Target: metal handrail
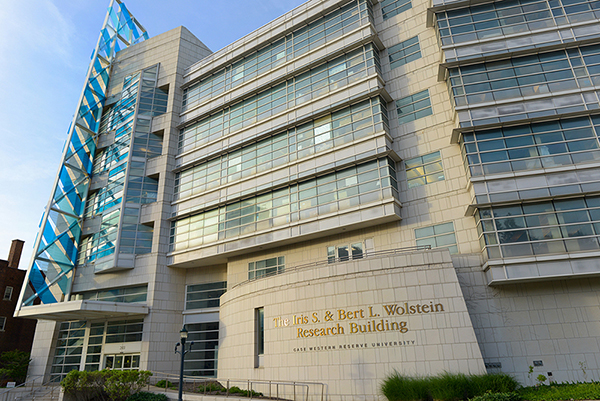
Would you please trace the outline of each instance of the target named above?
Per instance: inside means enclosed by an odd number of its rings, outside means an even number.
[[[279,398],[280,395],[285,395],[285,391],[281,391],[281,387],[291,387],[291,393],[286,397],[293,396],[290,400],[299,401],[309,401],[311,388],[318,387],[313,394],[313,400],[325,401],[325,384],[318,382],[302,382],[290,381],[234,379],[227,379],[208,377],[188,376],[184,376],[184,383],[188,383],[192,382],[194,387],[203,385],[204,389],[203,393],[192,392],[183,390],[184,393],[191,394],[207,394],[207,384],[213,382],[217,382],[226,389],[223,397],[235,396],[235,393],[230,393],[230,389],[238,383],[240,388],[246,388],[248,391],[248,398],[252,399],[257,386],[263,386],[268,388],[269,396]],[[177,391],[179,377],[177,374],[162,372],[153,372],[153,375],[148,382],[148,390],[157,383],[162,380],[169,382],[165,384],[163,392],[173,391]],[[169,384],[173,384],[173,388],[169,388]],[[272,391],[275,387],[275,392]],[[301,389],[301,391],[296,390]]]
[[[279,270],[256,278],[245,280],[234,285],[230,288],[232,289],[245,284],[249,282],[301,269],[328,265],[341,262],[354,261],[367,258],[377,257],[381,257],[406,253],[417,251],[421,251],[432,250],[431,245],[420,245],[418,246],[414,246],[378,251],[364,251],[358,256],[353,256],[330,258],[313,262],[305,263],[296,265],[286,266],[286,268],[280,271]]]
[[[38,375],[40,376],[35,376],[31,379],[12,388],[6,389],[2,392],[0,392],[0,401],[14,401],[23,397],[26,392],[21,390],[28,388],[31,383],[31,391],[28,392],[29,396],[28,400],[35,400],[35,393],[40,389],[45,387],[53,382],[43,382],[44,375]],[[36,382],[41,379],[39,384],[36,387]],[[54,392],[54,385],[53,388],[49,390]],[[11,395],[13,396],[11,399]]]

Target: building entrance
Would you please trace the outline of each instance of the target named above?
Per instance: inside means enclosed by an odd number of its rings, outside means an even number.
[[[104,368],[106,369],[129,370],[139,369],[140,354],[118,354],[116,355],[106,355],[104,361],[105,359]]]

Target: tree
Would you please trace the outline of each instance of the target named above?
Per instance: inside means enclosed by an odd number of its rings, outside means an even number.
[[[0,355],[0,381],[15,381],[18,383],[22,383],[26,380],[28,367],[31,360],[30,358],[30,354],[26,352],[17,350],[7,351]]]

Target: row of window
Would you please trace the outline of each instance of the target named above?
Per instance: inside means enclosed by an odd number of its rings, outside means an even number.
[[[115,129],[115,142],[99,152],[94,161],[94,176],[107,175],[108,182],[96,192],[91,192],[87,197],[85,215],[88,219],[100,214],[102,219],[100,230],[92,235],[81,240],[78,251],[78,264],[83,265],[115,253],[118,229],[121,223],[120,242],[120,253],[143,254],[151,252],[153,231],[152,227],[139,224],[139,207],[116,207],[122,204],[124,198],[125,204],[143,204],[156,202],[159,180],[146,176],[145,161],[129,160],[131,156],[151,158],[162,154],[162,138],[151,133],[151,117],[165,113],[169,90],[156,88],[158,76],[158,64],[126,78],[120,99],[104,114],[101,124],[101,134]],[[136,106],[139,112],[134,120]],[[104,268],[96,266],[98,271]],[[139,90],[139,102],[134,101],[138,98]]]
[[[184,365],[184,374],[190,376],[216,377],[217,373],[218,346],[219,338],[219,321],[213,322],[186,324],[186,328],[188,331],[188,341],[193,341],[194,345],[190,351],[186,355]]]
[[[73,294],[70,300],[87,300],[111,302],[133,303],[140,302],[146,302],[147,298],[147,285],[143,285],[141,286],[105,289],[96,291],[89,291]]]
[[[479,107],[466,110],[459,110],[457,114],[460,122],[460,127],[469,127],[490,124],[507,123],[519,120],[528,119],[535,119],[543,117],[556,116],[563,114],[595,110],[600,109],[600,91],[587,91],[583,92],[566,94],[561,96],[557,95],[550,97],[546,96],[529,100],[522,100],[518,102],[504,104]]]
[[[212,308],[216,308],[220,306],[219,298],[227,289],[227,281],[215,282],[190,285],[186,286],[186,310]]]
[[[181,130],[179,141],[179,152],[185,152],[196,148],[201,144],[209,142],[253,124],[257,122],[347,85],[364,77],[379,68],[378,51],[370,44],[313,68],[306,72],[248,98],[232,106],[228,107]]]
[[[246,81],[265,73],[286,62],[337,38],[347,33],[361,25],[368,24],[370,20],[371,8],[370,2],[363,0],[354,0],[339,9],[332,12],[287,35],[283,38],[269,44],[259,50],[228,66],[184,90],[183,105],[184,109],[192,107],[206,99],[222,93]]]
[[[487,63],[453,68],[449,70],[449,84],[456,106],[461,106],[517,98],[534,95],[545,94],[580,88],[587,88],[600,85],[600,44],[572,49],[549,52]]]
[[[595,161],[600,161],[600,116],[583,117],[484,130],[463,134],[460,142],[465,164],[472,176],[554,167],[564,165],[570,165]]]
[[[575,23],[597,19],[600,12],[600,3],[594,0],[504,0],[470,7],[436,13],[438,30],[443,45],[472,41],[526,32],[563,25],[567,23]]]
[[[365,204],[389,196],[397,197],[397,186],[394,162],[386,158],[362,164],[284,188],[237,202],[172,222],[170,243],[172,251],[191,248],[233,237],[287,224],[291,222],[314,217],[349,208],[361,204]]]
[[[561,171],[549,172],[543,175],[516,175],[512,177],[474,182],[473,187],[475,194],[475,203],[480,204],[521,201],[527,201],[537,199],[553,197],[576,196],[583,193],[592,193],[597,192],[600,179],[600,168],[583,168],[581,169],[565,169]]]
[[[108,183],[95,192],[90,192],[86,204],[85,218],[101,215],[101,225],[99,231],[80,241],[77,260],[79,265],[83,265],[114,253],[115,249],[121,212],[116,206],[120,205],[123,200],[127,168],[134,124],[134,119],[141,79],[141,72],[125,77],[120,99],[103,114],[100,126],[100,134],[115,131],[115,142],[103,149],[95,156],[93,174],[95,176],[107,175]]]
[[[244,178],[333,147],[356,140],[387,128],[387,111],[385,107],[386,102],[378,97],[358,103],[328,115],[292,128],[284,132],[245,146],[240,149],[211,160],[176,174],[175,187],[176,198],[183,198],[206,191],[224,184]]]
[[[54,357],[52,361],[51,374],[51,381],[61,381],[70,370],[79,370],[83,361],[85,370],[99,370],[103,344],[134,342],[142,341],[143,319],[95,323],[88,324],[84,321],[78,321],[64,322],[60,324]],[[87,348],[84,349],[86,331],[88,335]],[[130,369],[132,363],[128,362]],[[136,363],[139,365],[139,358]],[[121,368],[126,367],[121,364]],[[85,360],[82,359],[85,354]]]
[[[480,236],[480,243],[485,255],[490,258],[502,258],[593,250],[600,250],[600,197],[588,197],[582,198],[550,201],[519,205],[503,206],[480,208],[476,215],[477,225]]]
[[[284,63],[339,37],[372,20],[371,2],[363,0],[355,0],[318,19],[253,53],[192,85],[184,90],[183,103],[184,110],[198,104],[204,100],[224,92],[244,82],[263,74]],[[388,19],[413,7],[410,0],[383,0],[381,4],[383,19]],[[410,55],[411,61],[421,56]]]

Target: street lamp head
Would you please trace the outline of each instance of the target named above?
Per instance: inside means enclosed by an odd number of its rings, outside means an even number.
[[[187,339],[188,335],[188,332],[185,326],[185,324],[180,332],[180,335],[181,339]]]

